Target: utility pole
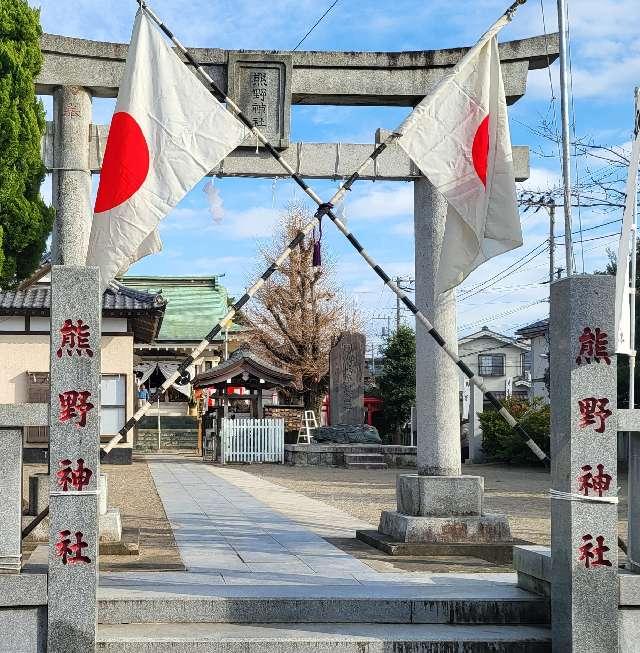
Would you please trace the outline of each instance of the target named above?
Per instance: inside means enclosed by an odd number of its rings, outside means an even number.
[[[554,281],[555,263],[555,204],[551,203],[549,206],[550,228],[549,243],[549,281],[550,285]]]
[[[571,232],[572,232],[570,151],[569,114],[569,94],[567,74],[567,64],[568,54],[567,47],[566,0],[557,0],[557,4],[559,39],[560,79],[561,103],[562,147],[562,168],[564,192],[565,253],[566,263],[566,277],[572,276],[573,270]]]
[[[375,346],[373,340],[371,343],[372,369],[372,374],[375,380]]]
[[[386,333],[384,327],[382,327],[382,331],[381,336],[384,337],[389,337],[391,333],[390,330],[390,326],[391,316],[387,315],[385,316],[375,316],[371,318],[374,320],[386,320],[387,324]]]
[[[405,277],[397,276],[394,280],[396,284],[401,290],[406,291],[412,292],[413,288],[410,286],[415,283],[415,279],[409,276]],[[399,296],[396,295],[396,332],[399,330],[401,322],[401,304]],[[406,282],[409,286],[402,286],[401,283]]]

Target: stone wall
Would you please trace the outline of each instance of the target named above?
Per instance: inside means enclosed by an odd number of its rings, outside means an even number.
[[[24,572],[17,575],[0,575],[0,632],[2,636],[0,643],[0,650],[23,653],[46,653],[47,649],[47,573],[32,573]]]
[[[402,446],[338,444],[315,444],[309,445],[285,444],[285,464],[295,466],[314,466],[345,467],[345,454],[382,454],[386,463],[390,467],[416,467],[416,447]]]
[[[197,450],[198,446],[198,434],[197,430],[171,429],[166,430],[161,430],[161,449],[190,450]],[[158,449],[158,436],[157,429],[138,429],[135,443],[134,450],[141,453],[155,451]]]
[[[638,640],[640,632],[640,575],[620,568],[618,578],[618,593],[619,597],[618,616],[618,646],[619,653],[636,653],[638,649]],[[543,546],[530,545],[514,547],[513,560],[513,565],[517,573],[517,584],[521,589],[541,595],[550,599],[552,579],[551,548]]]

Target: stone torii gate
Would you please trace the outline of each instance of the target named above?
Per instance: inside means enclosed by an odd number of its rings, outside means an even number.
[[[252,104],[251,75],[263,74],[269,86],[261,102],[267,117],[259,126],[301,176],[311,179],[334,179],[349,176],[370,153],[376,145],[340,143],[289,143],[291,104],[317,105],[414,106],[466,52],[465,47],[445,50],[406,52],[252,52],[193,48],[194,55],[225,93],[231,93],[250,116]],[[41,43],[45,63],[36,84],[38,94],[53,94],[54,118],[47,126],[43,147],[45,167],[53,173],[53,201],[57,211],[53,240],[53,262],[76,266],[85,260],[91,216],[91,174],[100,172],[109,126],[91,124],[92,97],[116,97],[129,46],[44,34]],[[456,345],[455,303],[449,301],[435,309],[435,278],[447,205],[398,145],[392,145],[360,174],[363,180],[414,181],[414,199],[417,303],[447,340]],[[420,471],[429,474],[460,475],[460,457],[458,429],[458,372],[422,329],[418,329],[418,458]],[[558,57],[558,36],[554,34],[501,43],[500,52],[507,101],[512,104],[525,94],[528,71],[545,68]],[[255,143],[248,142],[231,153],[211,174],[223,177],[283,177],[283,171],[263,148],[256,154]],[[529,175],[529,152],[526,146],[513,147],[516,178],[523,181]],[[376,141],[383,137],[378,131]]]
[[[382,106],[415,106],[467,51],[460,49],[396,53],[284,52],[246,52],[194,48],[193,54],[223,91],[233,97],[301,176],[311,179],[334,179],[350,175],[372,151],[375,144],[321,143],[289,143],[291,104]],[[53,237],[53,263],[69,266],[84,265],[91,222],[91,174],[100,172],[109,127],[92,124],[92,97],[116,97],[127,54],[127,45],[44,35],[41,42],[45,63],[37,81],[37,93],[54,95],[54,122],[48,123],[43,145],[44,166],[53,174],[53,201],[57,211]],[[467,492],[468,485],[461,476],[458,412],[458,370],[422,328],[417,328],[417,429],[418,473],[425,477],[450,477],[445,489],[450,501]],[[437,300],[436,277],[446,215],[446,202],[396,144],[391,146],[359,176],[364,179],[414,182],[416,304],[455,350],[457,341],[455,301],[451,292]],[[558,55],[557,34],[503,43],[499,51],[508,103],[514,103],[525,94],[528,71],[547,67]],[[283,177],[283,172],[264,150],[255,153],[255,142],[247,142],[230,154],[211,174],[226,177]],[[529,173],[528,147],[513,147],[516,179],[525,180]],[[378,129],[377,142],[385,136]]]

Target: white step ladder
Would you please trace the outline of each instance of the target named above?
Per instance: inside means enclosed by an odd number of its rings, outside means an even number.
[[[311,429],[317,428],[318,426],[314,411],[310,410],[306,410],[303,414],[297,440],[297,444],[311,444],[312,435],[311,434]]]

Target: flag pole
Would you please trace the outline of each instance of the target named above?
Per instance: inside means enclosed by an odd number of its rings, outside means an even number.
[[[427,330],[429,334],[472,384],[479,388],[501,416],[522,439],[541,462],[548,466],[549,458],[530,437],[521,425],[448,344],[427,318],[375,260],[371,257],[353,234],[346,227],[332,210],[335,204],[339,203],[368,164],[376,159],[399,134],[393,133],[375,148],[372,153],[337,191],[329,202],[323,202],[315,192],[285,160],[231,98],[227,97],[190,53],[143,0],[136,0],[140,6],[159,27],[204,79],[217,99],[227,105],[238,119],[242,121],[306,194],[319,206],[312,220],[303,227],[287,247],[240,299],[232,305],[227,313],[156,392],[162,394],[178,379],[184,379],[186,383],[187,369],[241,309],[258,291],[320,220],[326,214],[361,256],[404,305]],[[505,18],[509,21],[518,7],[527,0],[515,0],[480,40],[456,65],[457,70],[469,60],[479,45],[492,35]],[[143,405],[102,450],[106,454],[136,425],[149,409]]]
[[[636,303],[637,245],[637,196],[632,197],[633,204],[632,213],[632,222],[630,286],[630,329],[629,346],[630,350],[629,363],[629,409],[635,409],[635,377],[636,355],[635,329],[636,315]],[[634,105],[634,136],[636,140],[640,137],[640,87],[636,87],[634,93],[635,102]],[[637,183],[634,187],[637,195]],[[617,265],[621,265],[620,260]],[[635,173],[637,179],[637,170]]]

